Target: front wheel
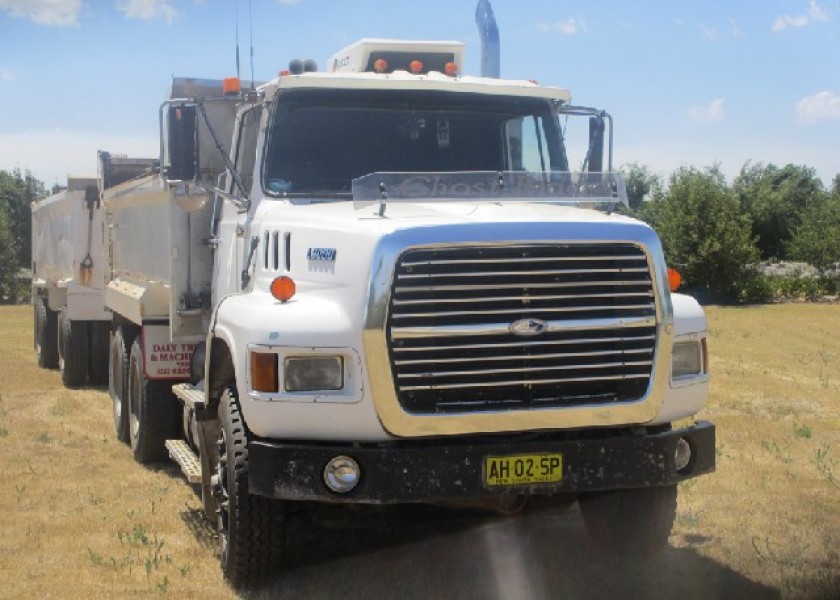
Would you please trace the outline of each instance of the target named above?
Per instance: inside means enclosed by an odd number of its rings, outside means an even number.
[[[650,557],[662,550],[666,546],[676,515],[677,485],[667,486],[613,491],[584,494],[579,495],[579,504],[587,533],[597,548],[604,553],[621,557]]]
[[[241,415],[234,385],[229,386],[222,395],[219,407],[219,418],[218,459],[215,479],[218,502],[218,527],[220,543],[220,563],[225,576],[235,584],[254,582],[279,569],[282,563],[285,541],[286,517],[282,501],[250,494],[248,490],[248,433]]]

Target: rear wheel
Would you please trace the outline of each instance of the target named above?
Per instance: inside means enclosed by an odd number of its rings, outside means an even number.
[[[57,314],[48,307],[45,298],[35,298],[34,309],[34,344],[38,365],[42,368],[53,369],[58,367],[57,321]]]
[[[125,443],[130,443],[129,428],[129,411],[127,389],[128,389],[129,355],[128,350],[132,341],[131,337],[126,337],[126,331],[121,327],[116,330],[111,339],[109,365],[109,393],[112,405],[112,413],[116,435],[119,440]]]
[[[649,557],[661,551],[667,544],[676,514],[677,486],[667,486],[613,491],[579,495],[579,504],[587,533],[598,549],[605,553],[622,557]]]
[[[131,446],[135,460],[143,464],[166,458],[165,441],[178,437],[178,403],[171,391],[171,383],[167,381],[152,381],[146,377],[143,367],[143,355],[138,338],[132,343],[129,359],[127,390],[129,414],[129,434]]]
[[[221,566],[225,576],[235,584],[257,581],[278,570],[282,563],[285,541],[286,516],[283,503],[278,500],[250,494],[248,490],[248,432],[241,415],[234,385],[229,387],[223,393],[219,408],[218,464],[215,479],[218,502],[218,524]]]
[[[105,321],[90,322],[90,356],[89,375],[92,385],[102,386],[109,383],[109,352],[110,330],[110,323]]]
[[[61,372],[63,382],[66,387],[78,387],[83,385],[87,379],[89,360],[89,340],[88,323],[84,321],[73,321],[63,309],[59,314],[58,323],[59,333],[58,337],[59,345],[59,368]]]

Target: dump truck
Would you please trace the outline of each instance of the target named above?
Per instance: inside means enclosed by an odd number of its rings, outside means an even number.
[[[102,190],[151,171],[157,159],[131,158],[99,152],[99,174],[95,176],[69,176],[67,186],[56,193],[32,205],[32,299],[34,314],[34,346],[38,363],[42,368],[60,368],[63,382],[67,387],[108,384],[108,367],[109,338],[112,316],[105,308],[104,285],[109,274],[104,246],[102,210],[100,196]]]
[[[463,45],[459,43],[365,39],[335,54],[321,71],[312,61],[294,60],[275,80],[242,90],[238,81],[176,78],[160,110],[160,168],[155,172],[104,190],[105,308],[111,316],[110,387],[116,432],[142,464],[171,456],[200,489],[206,514],[218,523],[222,571],[233,582],[252,581],[282,565],[285,523],[290,512],[326,506],[380,506],[429,503],[512,511],[578,500],[586,529],[598,548],[618,554],[649,554],[665,546],[676,514],[677,483],[715,470],[715,425],[692,419],[703,407],[709,386],[706,319],[696,300],[674,291],[659,239],[650,227],[623,214],[627,191],[613,164],[613,121],[606,111],[574,105],[569,91],[528,81],[463,75]],[[583,143],[573,144],[572,123],[580,124]]]

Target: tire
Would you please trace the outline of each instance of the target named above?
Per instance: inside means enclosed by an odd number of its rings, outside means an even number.
[[[218,529],[220,544],[220,560],[223,573],[234,584],[254,583],[277,571],[282,566],[285,542],[286,515],[282,501],[250,494],[248,490],[248,433],[240,412],[235,386],[229,386],[222,394],[219,409],[219,429],[216,492],[219,504],[218,517]]]
[[[127,395],[129,366],[129,354],[128,350],[133,340],[131,337],[126,337],[126,331],[120,326],[111,338],[109,362],[109,393],[112,405],[112,413],[116,435],[121,442],[130,443],[129,428],[129,408]]]
[[[49,309],[44,298],[36,298],[34,308],[35,318],[34,337],[36,356],[39,367],[47,369],[54,369],[58,367],[59,363],[57,336],[57,313]]]
[[[64,310],[59,314],[58,323],[59,367],[64,385],[70,388],[79,387],[85,384],[87,379],[90,351],[88,323],[84,321],[74,321],[67,316]]]
[[[138,338],[132,344],[129,356],[128,382],[127,389],[129,416],[129,435],[130,443],[135,460],[143,465],[166,458],[165,441],[179,437],[177,433],[178,403],[171,391],[171,383],[167,381],[152,381],[146,377],[143,367],[143,355]]]
[[[92,385],[99,386],[109,385],[110,323],[105,321],[95,321],[90,323],[90,354],[89,377]]]
[[[648,558],[656,554],[666,547],[676,514],[677,486],[667,486],[614,491],[579,495],[579,503],[587,534],[598,549],[607,554],[625,558],[630,557]]]

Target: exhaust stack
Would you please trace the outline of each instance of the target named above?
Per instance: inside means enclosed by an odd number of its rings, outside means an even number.
[[[500,51],[499,30],[489,0],[479,0],[475,16],[481,42],[481,77],[500,78]]]

